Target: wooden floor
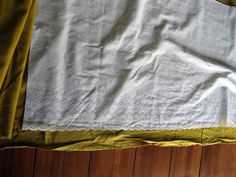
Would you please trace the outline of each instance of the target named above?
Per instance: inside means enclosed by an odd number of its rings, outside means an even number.
[[[20,149],[0,150],[0,177],[236,177],[236,145],[213,145],[215,146],[202,147],[198,146],[178,148],[164,148],[151,146],[133,149],[90,152],[65,152],[47,151],[35,149]]]

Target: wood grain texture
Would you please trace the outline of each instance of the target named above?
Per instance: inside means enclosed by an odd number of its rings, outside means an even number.
[[[63,170],[63,177],[86,177],[88,176],[89,164],[90,152],[65,152],[64,157],[64,165],[65,163]]]
[[[202,147],[198,146],[193,146],[189,147],[185,147],[177,148],[173,148],[172,157],[171,162],[170,173],[169,177],[198,177],[199,175],[200,166],[201,160]]]
[[[125,150],[115,150],[114,154],[113,167],[112,173],[112,177],[132,177],[134,164],[136,149],[127,149]]]
[[[222,145],[217,145],[202,147],[197,146],[177,148],[167,148],[150,146],[141,148],[120,150],[89,152],[64,152],[28,149],[16,149],[0,150],[0,177],[236,177],[236,145]]]
[[[168,177],[169,173],[169,169],[170,165],[171,154],[172,148],[163,148],[159,147],[149,146],[150,147],[145,147],[137,148],[136,158],[135,162],[134,175],[132,176],[137,177]]]
[[[236,175],[236,145],[226,145],[222,144],[220,145],[216,145],[203,147],[201,170],[200,177],[235,177]]]
[[[8,149],[6,150],[1,150],[0,153],[0,177],[32,177],[33,175],[34,164],[35,154],[35,149]]]
[[[122,150],[102,151],[92,152],[91,155],[89,173],[89,177],[132,177],[135,153],[135,149],[126,149]]]
[[[35,165],[34,177],[87,177],[89,164],[89,159],[90,153],[88,152],[65,152],[53,151],[37,150],[37,153]]]

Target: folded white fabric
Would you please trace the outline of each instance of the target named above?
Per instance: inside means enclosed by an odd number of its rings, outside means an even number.
[[[184,129],[223,126],[236,126],[236,50],[235,46],[236,18],[236,8],[226,6],[213,0],[94,0],[56,0],[50,1],[38,0],[38,6],[29,60],[28,83],[23,128],[30,130],[68,130],[91,129],[134,129],[139,130],[156,129]]]

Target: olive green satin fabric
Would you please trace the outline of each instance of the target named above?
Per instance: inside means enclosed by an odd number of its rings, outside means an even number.
[[[236,0],[216,0],[219,2],[223,3],[227,5],[234,6],[236,6]]]
[[[11,0],[1,0],[0,3],[0,148],[13,147],[27,147],[25,146],[63,150],[95,150],[132,147],[142,146],[151,144],[165,146],[186,146],[198,144],[203,145],[222,143],[232,143],[236,142],[236,128],[215,128],[199,129],[170,131],[118,131],[98,130],[94,131],[90,130],[76,131],[47,132],[33,131],[22,131],[21,128],[24,109],[24,103],[26,88],[27,74],[27,58],[30,46],[33,22],[36,9],[36,0],[21,1]],[[221,0],[221,2],[235,5],[236,1]]]

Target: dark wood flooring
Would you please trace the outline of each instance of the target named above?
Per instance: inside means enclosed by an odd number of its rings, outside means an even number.
[[[217,145],[202,147],[198,146],[175,148],[156,147],[152,146],[130,149],[105,151],[85,152],[68,152],[50,151],[35,149],[16,149],[0,150],[0,177],[236,177],[236,145],[222,145]]]

